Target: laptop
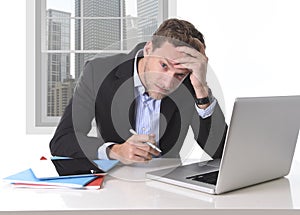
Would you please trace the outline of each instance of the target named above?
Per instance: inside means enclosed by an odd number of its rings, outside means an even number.
[[[174,168],[169,168],[146,173],[147,178],[180,186],[212,194],[219,194],[271,180],[285,176],[289,173],[297,141],[300,125],[300,96],[278,96],[276,97],[262,97],[236,98],[234,105],[232,115],[223,152],[222,159],[213,160],[181,166]]]

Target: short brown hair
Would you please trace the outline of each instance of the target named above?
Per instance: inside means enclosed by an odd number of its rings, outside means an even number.
[[[204,46],[204,48],[206,47],[203,34],[196,29],[194,25],[187,21],[174,18],[166,20],[165,20],[159,27],[153,35],[152,38],[153,49],[160,47],[163,43],[167,41],[174,45],[175,46],[180,46],[187,45],[187,44],[192,47],[199,51],[200,51],[200,49],[199,45],[195,42],[194,38],[196,38],[202,42]]]

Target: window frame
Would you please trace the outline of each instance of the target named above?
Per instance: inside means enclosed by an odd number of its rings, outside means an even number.
[[[42,8],[46,8],[46,0],[26,0],[26,50],[26,134],[52,134],[54,131],[61,117],[47,116],[47,105],[42,105],[47,103],[47,73],[43,71],[42,65],[47,66],[46,60],[42,56],[43,52],[42,48],[42,44],[45,44],[45,33],[41,33],[41,26],[46,26],[45,19],[40,18],[45,16],[46,10],[42,10]],[[164,20],[172,17],[176,17],[176,0],[159,0],[159,10],[158,25]],[[93,50],[71,50],[66,53],[93,53]],[[123,45],[120,52],[127,52],[123,50]],[[121,22],[120,28],[122,29],[123,21]],[[121,30],[121,36],[123,37],[123,30]],[[47,50],[47,53],[51,53],[52,51]],[[125,20],[125,18],[120,17],[121,20]],[[59,52],[55,51],[53,52],[57,53]],[[100,53],[99,51],[94,53]]]

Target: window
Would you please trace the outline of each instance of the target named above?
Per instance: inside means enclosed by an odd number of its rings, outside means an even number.
[[[85,61],[91,58],[119,53],[127,53],[139,42],[146,41],[152,34],[163,20],[175,15],[176,5],[176,1],[172,0],[60,0],[27,0],[27,132],[30,133],[48,133],[53,131],[51,127],[56,126],[69,100],[72,96],[73,90],[80,75]]]

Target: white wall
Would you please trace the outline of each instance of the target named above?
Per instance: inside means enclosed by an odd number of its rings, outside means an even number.
[[[16,172],[16,168],[22,170],[31,160],[38,159],[42,152],[46,154],[50,137],[49,135],[26,135],[26,0],[12,0],[10,1],[0,1],[0,26],[1,30],[0,37],[0,61],[1,69],[0,96],[1,100],[0,111],[0,132],[1,136],[0,141],[0,178],[6,176],[12,172]]]
[[[211,65],[219,78],[225,95],[227,113],[230,113],[234,98],[238,96],[251,96],[300,94],[299,76],[300,68],[299,60],[300,38],[299,22],[300,18],[300,1],[296,0],[241,0],[178,0],[178,16],[194,23],[206,36],[207,50]],[[26,0],[13,0],[0,2],[0,25],[1,29],[0,38],[0,56],[1,73],[0,96],[1,101],[0,110],[0,126],[1,130],[0,151],[0,179],[14,170],[9,167],[13,165],[21,169],[33,160],[44,154],[48,154],[48,145],[51,135],[26,135],[26,55],[26,43],[25,39],[26,31]],[[300,160],[299,146],[296,159]]]
[[[300,94],[300,66],[299,62],[300,52],[300,15],[299,11],[300,7],[300,2],[297,0],[227,0],[177,0],[178,12],[179,17],[191,21],[205,36],[207,47],[207,54],[211,65],[218,77],[225,95],[227,111],[229,114],[234,98],[238,96],[256,96]]]
[[[251,96],[292,95],[300,95],[300,12],[300,1],[296,0],[203,0],[177,0],[177,17],[191,21],[204,35],[207,47],[207,55],[209,58],[209,62],[220,82],[225,97],[226,115],[227,121],[229,121],[234,100],[236,97]],[[300,161],[300,140],[296,152],[297,159]]]

